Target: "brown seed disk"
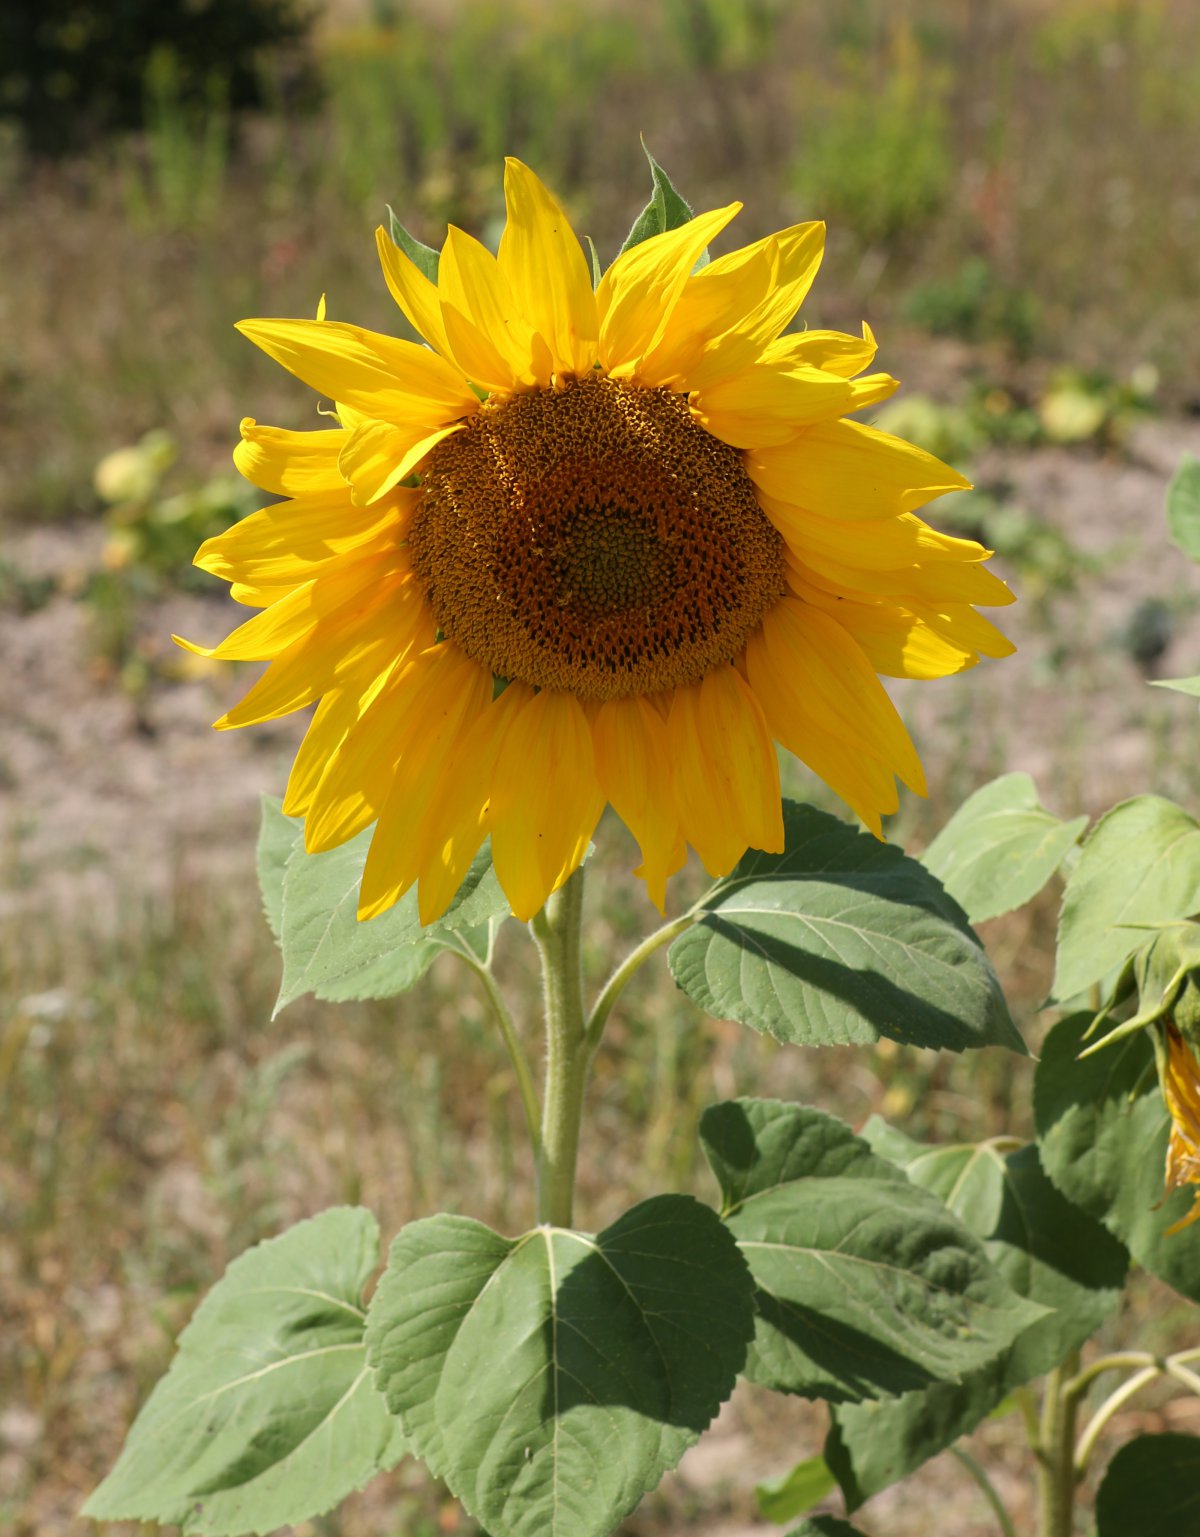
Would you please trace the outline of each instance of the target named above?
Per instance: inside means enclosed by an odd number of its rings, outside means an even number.
[[[495,675],[596,700],[689,684],[737,655],[767,609],[785,592],[783,540],[759,505],[739,453],[695,423],[684,395],[596,377],[487,403],[461,430],[435,447],[426,464],[422,497],[409,533],[413,568],[442,631]]]

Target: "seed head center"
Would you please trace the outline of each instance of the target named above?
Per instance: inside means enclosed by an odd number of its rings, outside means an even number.
[[[600,378],[487,402],[463,429],[437,446],[427,462],[422,497],[409,532],[412,562],[441,630],[494,675],[597,700],[691,683],[737,655],[765,612],[785,591],[783,541],[759,505],[739,453],[697,425],[683,395]]]

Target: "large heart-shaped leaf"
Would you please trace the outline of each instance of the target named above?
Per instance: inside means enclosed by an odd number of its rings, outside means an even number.
[[[1065,889],[1059,927],[1057,964],[1053,986],[1053,997],[1064,1004],[1116,972],[1148,940],[1147,927],[1192,916],[1200,910],[1200,822],[1174,803],[1156,795],[1144,795],[1122,802],[1100,819],[1085,842]]]
[[[1097,1494],[1096,1508],[1097,1537],[1181,1537],[1200,1530],[1200,1438],[1182,1434],[1142,1435],[1120,1447],[1109,1465]]]
[[[842,1123],[816,1109],[774,1101],[738,1100],[711,1108],[702,1116],[700,1132],[706,1155],[722,1189],[724,1219],[738,1241],[756,1282],[757,1328],[745,1371],[749,1379],[774,1389],[845,1403],[890,1396],[969,1372],[993,1358],[1045,1312],[1039,1305],[1020,1299],[992,1269],[980,1243],[935,1197],[911,1184],[894,1164],[876,1155]]]
[[[176,1358],[137,1416],[117,1465],[83,1507],[93,1519],[154,1521],[181,1526],[186,1533],[230,1535],[266,1531],[321,1515],[405,1453],[402,1434],[373,1383],[366,1361],[362,1292],[379,1261],[378,1226],[369,1211],[335,1207],[250,1250],[234,1261],[202,1303],[180,1339]]]
[[[1166,512],[1169,534],[1174,543],[1194,561],[1200,561],[1200,459],[1190,454],[1185,454],[1168,488],[1166,502]]]
[[[605,1537],[702,1433],[732,1388],[753,1331],[752,1282],[732,1238],[713,1212],[688,1197],[669,1195],[640,1204],[597,1237],[547,1226],[511,1240],[466,1217],[440,1216],[413,1223],[397,1236],[371,1309],[367,1343],[380,1387],[417,1452],[494,1537]]]
[[[907,1044],[954,1049],[998,1043],[1024,1053],[992,967],[960,908],[931,873],[899,850],[808,806],[784,802],[785,852],[779,856],[752,852],[705,899],[702,919],[676,939],[669,952],[671,969],[680,987],[704,1009],[798,1044],[868,1044],[884,1036]]]
[[[1048,1309],[989,1364],[965,1375],[960,1383],[943,1382],[888,1402],[838,1408],[826,1453],[852,1509],[970,1431],[1016,1387],[1053,1368],[1093,1333],[1119,1302],[1127,1264],[1126,1250],[1106,1230],[1060,1194],[1042,1171],[1035,1146],[1008,1147],[997,1141],[948,1147],[927,1147],[873,1118],[863,1130],[864,1139],[903,1168],[911,1180],[936,1193],[982,1241],[990,1262],[1014,1291]]]
[[[1102,1223],[1126,1245],[1134,1259],[1191,1299],[1200,1302],[1200,1223],[1171,1234],[1167,1230],[1191,1211],[1194,1191],[1185,1188],[1164,1196],[1164,1174],[1170,1122],[1158,1085],[1151,1041],[1146,1031],[1139,1031],[1083,1059],[1078,1058],[1092,1016],[1083,1013],[1063,1019],[1048,1035],[1035,1077],[1034,1104],[1041,1160],[1047,1173],[1066,1198]]]
[[[922,861],[963,908],[974,924],[1022,906],[1040,891],[1057,870],[1088,824],[1086,815],[1065,823],[1043,810],[1034,783],[1028,774],[1017,772],[1002,776],[971,794],[923,854]]]

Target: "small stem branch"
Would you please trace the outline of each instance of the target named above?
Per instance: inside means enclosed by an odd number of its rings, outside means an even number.
[[[491,970],[467,949],[456,945],[455,952],[466,962],[482,983],[516,1076],[526,1124],[535,1160],[540,1154],[540,1112],[537,1093],[528,1059],[521,1043],[513,1020]]]
[[[977,1484],[995,1515],[1005,1537],[1017,1537],[1017,1533],[1010,1517],[988,1475],[979,1463],[959,1445],[950,1448],[952,1454],[968,1472]]]
[[[546,1034],[546,1074],[537,1165],[537,1221],[547,1225],[570,1227],[573,1215],[573,1196],[584,1092],[593,1050],[586,1031],[582,983],[581,931],[584,876],[582,867],[576,870],[530,924],[542,962]]]
[[[1177,1356],[1167,1357],[1164,1363],[1165,1372],[1186,1387],[1193,1395],[1200,1396],[1200,1376],[1182,1364]]]
[[[1100,1435],[1106,1425],[1125,1403],[1150,1382],[1161,1374],[1158,1364],[1149,1364],[1124,1381],[1104,1401],[1094,1414],[1081,1436],[1074,1455],[1074,1465],[1077,1478],[1082,1477],[1085,1472]]]
[[[1098,1377],[1109,1370],[1132,1368],[1140,1369],[1151,1366],[1161,1367],[1162,1363],[1159,1358],[1148,1352],[1129,1351],[1112,1353],[1098,1358],[1064,1384],[1063,1393],[1078,1401]]]
[[[586,1026],[588,1040],[593,1050],[598,1044],[610,1014],[621,992],[644,962],[658,949],[669,943],[693,923],[696,915],[694,909],[664,925],[644,939],[616,968],[600,993],[593,1007]]]
[[[1038,1442],[1039,1537],[1071,1537],[1076,1481],[1074,1454],[1075,1425],[1078,1399],[1064,1391],[1079,1362],[1077,1354],[1062,1366],[1050,1372],[1046,1377]]]

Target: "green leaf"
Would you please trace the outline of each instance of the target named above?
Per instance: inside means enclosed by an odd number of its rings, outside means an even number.
[[[445,916],[424,929],[420,924],[415,887],[383,914],[364,923],[357,920],[358,889],[373,829],[368,829],[344,845],[324,853],[308,855],[299,844],[288,861],[283,890],[282,931],[283,975],[275,1012],[308,991],[325,1000],[388,998],[414,986],[452,936],[477,926],[509,909],[491,865],[489,847],[480,851]]]
[[[1057,962],[1053,988],[1053,999],[1065,1003],[1116,971],[1147,941],[1146,926],[1188,918],[1200,910],[1200,823],[1176,804],[1157,795],[1143,795],[1120,803],[1101,818],[1087,838],[1066,885],[1059,925]]]
[[[750,1276],[729,1234],[713,1212],[687,1196],[666,1195],[642,1203],[596,1237],[548,1226],[511,1240],[468,1218],[444,1215],[410,1224],[396,1239],[369,1314],[368,1351],[380,1387],[418,1453],[493,1537],[605,1537],[700,1435],[732,1388],[753,1331]]]
[[[1079,1061],[1091,1015],[1084,1013],[1063,1019],[1048,1035],[1035,1077],[1034,1108],[1043,1168],[1067,1199],[1100,1221],[1126,1245],[1135,1260],[1186,1296],[1200,1302],[1200,1223],[1168,1236],[1167,1229],[1191,1211],[1194,1191],[1184,1188],[1164,1197],[1164,1175],[1170,1120],[1158,1087],[1150,1034],[1141,1030]]]
[[[751,851],[704,899],[705,915],[673,943],[668,956],[677,984],[703,1009],[796,1044],[868,1044],[885,1036],[904,1043],[955,1050],[996,1043],[1024,1053],[992,967],[960,908],[925,867],[898,850],[812,807],[784,801],[785,853],[776,856]]]
[[[1174,543],[1194,561],[1200,561],[1200,459],[1186,453],[1167,490],[1166,511],[1169,534]]]
[[[1008,773],[980,789],[968,798],[922,856],[922,862],[942,883],[975,924],[1012,910],[1031,900],[1057,871],[1069,850],[1077,843],[1089,819],[1084,815],[1064,824],[1040,807],[1034,782],[1026,773]]]
[[[257,849],[257,867],[264,912],[273,935],[278,942],[281,934],[284,878],[289,857],[302,835],[303,821],[286,816],[282,813],[282,801],[264,794],[261,798],[261,818]]]
[[[996,1356],[1026,1327],[1044,1314],[1042,1307],[1019,1299],[992,1270],[978,1240],[928,1192],[916,1188],[891,1162],[876,1155],[842,1123],[818,1110],[775,1101],[738,1100],[710,1108],[701,1119],[700,1140],[723,1192],[723,1215],[755,1276],[758,1320],[744,1375],[761,1386],[841,1403],[894,1395],[970,1371]]]
[[[653,188],[650,200],[636,219],[619,253],[622,254],[649,238],[682,226],[692,219],[693,211],[689,204],[678,194],[667,175],[643,144],[643,148],[651,169]]]
[[[369,1211],[346,1207],[330,1209],[236,1258],[202,1303],[181,1337],[173,1364],[138,1414],[116,1466],[87,1502],[83,1513],[95,1519],[156,1521],[181,1526],[185,1533],[230,1535],[266,1531],[319,1516],[402,1456],[407,1447],[371,1377],[365,1358],[363,1289],[379,1262],[378,1226]]]
[[[1200,696],[1200,675],[1186,678],[1174,679],[1156,679],[1150,680],[1152,685],[1178,692],[1193,697]]]
[[[840,1519],[831,1515],[821,1515],[816,1517],[808,1518],[790,1532],[786,1537],[864,1537],[859,1529]]]
[[[822,1456],[800,1461],[785,1475],[758,1485],[755,1492],[760,1512],[764,1518],[778,1524],[782,1524],[807,1511],[827,1496],[836,1486],[836,1480]]]
[[[440,258],[439,252],[417,240],[402,225],[390,205],[386,205],[388,214],[390,235],[393,242],[414,264],[423,275],[432,283],[437,284]]]
[[[1200,1437],[1171,1433],[1140,1436],[1122,1446],[1111,1460],[1097,1494],[1096,1507],[1097,1537],[1181,1537],[1200,1530]]]
[[[936,1194],[981,1239],[993,1267],[1015,1292],[1049,1310],[994,1360],[957,1383],[943,1382],[890,1402],[838,1408],[826,1454],[852,1510],[972,1430],[1018,1386],[1052,1369],[1089,1338],[1119,1303],[1127,1265],[1127,1252],[1105,1229],[1062,1196],[1042,1171],[1035,1145],[1008,1151],[997,1141],[947,1147],[924,1147],[874,1117],[863,1130],[863,1139],[903,1167],[909,1179]]]

